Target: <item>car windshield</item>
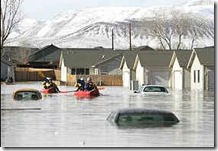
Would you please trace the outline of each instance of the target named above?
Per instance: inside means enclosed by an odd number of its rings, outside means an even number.
[[[142,90],[145,92],[166,92],[166,89],[164,87],[152,86],[148,86],[150,87],[146,87]]]
[[[121,125],[128,124],[126,125],[131,124],[143,124],[152,122],[163,121],[163,116],[156,115],[152,115],[151,117],[151,115],[139,114],[133,114],[131,115],[120,115],[119,118],[118,123]]]
[[[37,93],[33,92],[20,92],[16,93],[15,99],[20,100],[24,100],[22,99],[27,100],[34,99],[32,100],[39,99],[39,95],[38,97]]]

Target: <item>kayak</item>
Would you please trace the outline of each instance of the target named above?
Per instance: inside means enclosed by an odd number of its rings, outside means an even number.
[[[78,91],[74,92],[74,95],[78,97],[86,97],[99,96],[99,91],[97,90],[95,91]]]

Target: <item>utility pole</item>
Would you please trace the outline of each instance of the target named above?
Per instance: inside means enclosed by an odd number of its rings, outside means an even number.
[[[114,32],[112,28],[112,50],[114,50]]]
[[[129,23],[129,46],[130,52],[132,50],[131,39],[131,23]]]

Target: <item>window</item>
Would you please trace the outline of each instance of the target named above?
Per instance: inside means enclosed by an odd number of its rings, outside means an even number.
[[[198,70],[198,83],[200,83],[200,70]]]
[[[85,74],[88,75],[89,75],[89,69],[85,69]]]
[[[84,73],[84,69],[83,68],[80,68],[76,69],[76,74],[78,74],[83,75]]]
[[[74,75],[85,75],[83,74],[88,75],[89,75],[89,69],[87,68],[72,68],[71,70],[71,74]]]
[[[71,74],[74,75],[76,74],[76,69],[74,68],[72,69],[71,70]]]
[[[196,70],[194,70],[194,83],[196,83]]]

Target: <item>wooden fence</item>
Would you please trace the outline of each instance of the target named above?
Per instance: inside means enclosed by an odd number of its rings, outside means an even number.
[[[122,75],[70,75],[69,73],[67,76],[67,82],[62,82],[61,79],[61,72],[60,70],[46,69],[25,68],[16,68],[15,79],[15,81],[41,81],[46,77],[50,77],[56,81],[58,85],[75,85],[77,79],[82,78],[85,80],[86,80],[88,76],[89,76],[92,78],[93,82],[97,84],[97,85],[112,86],[122,86]]]
[[[86,81],[86,80],[89,76],[91,77],[93,82],[100,86],[102,85],[103,86],[122,86],[122,76],[120,75],[68,75],[67,77],[67,81],[66,85],[75,85],[75,84],[77,80],[77,79],[82,78]]]
[[[54,79],[56,79],[54,70],[52,69],[43,69],[27,68],[16,68],[15,77],[15,81],[41,81],[46,77],[50,77]]]

